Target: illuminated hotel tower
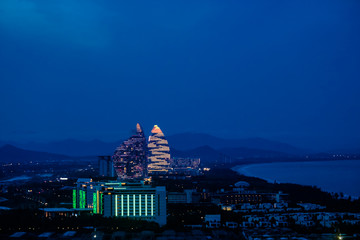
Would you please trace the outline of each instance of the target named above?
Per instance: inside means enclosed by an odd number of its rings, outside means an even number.
[[[114,167],[116,171],[118,178],[123,179],[140,179],[146,177],[147,173],[146,150],[147,145],[145,136],[143,131],[139,123],[136,126],[136,134],[132,136],[127,140],[122,143],[115,151],[113,157]]]
[[[160,128],[156,125],[152,129],[151,133],[152,133],[150,137],[149,136],[148,147],[149,154],[148,159],[148,172],[151,174],[159,174],[168,172],[170,169],[170,149],[167,141],[163,133]]]

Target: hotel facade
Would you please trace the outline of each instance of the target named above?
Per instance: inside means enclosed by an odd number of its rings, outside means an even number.
[[[73,208],[85,208],[92,209],[93,214],[100,214],[106,217],[122,217],[156,222],[161,226],[166,225],[166,189],[162,186],[153,187],[142,182],[127,183],[115,181],[103,182],[93,182],[89,179],[78,179],[77,186],[73,191]]]

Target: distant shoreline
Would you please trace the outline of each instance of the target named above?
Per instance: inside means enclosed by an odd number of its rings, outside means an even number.
[[[333,193],[345,193],[343,194],[355,198],[360,198],[360,193],[356,186],[360,185],[360,177],[357,177],[358,162],[359,158],[355,160],[307,161],[277,162],[245,163],[234,166],[230,169],[240,174],[250,177],[254,177],[262,179],[270,183],[289,183],[307,186],[316,186],[322,189],[322,191]],[[349,161],[349,167],[343,165],[341,161]],[[324,162],[329,162],[330,165],[325,165]],[[254,171],[249,171],[252,167]],[[351,164],[355,164],[354,168]]]
[[[231,165],[234,167],[241,165],[262,164],[283,163],[305,162],[316,162],[337,161],[349,161],[347,160],[356,161],[360,161],[360,160],[359,156],[355,158],[296,158],[276,159],[270,159],[272,160],[261,158],[256,158],[240,159],[236,159]]]

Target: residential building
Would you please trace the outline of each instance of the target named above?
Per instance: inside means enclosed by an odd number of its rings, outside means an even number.
[[[116,175],[114,165],[114,163],[111,156],[98,156],[99,168],[99,175],[103,177],[115,177]]]

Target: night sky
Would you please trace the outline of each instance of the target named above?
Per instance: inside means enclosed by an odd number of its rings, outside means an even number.
[[[356,0],[242,1],[221,0],[217,1],[160,1],[30,0],[0,0],[0,140],[29,141],[46,141],[72,138],[85,140],[98,139],[109,141],[126,138],[139,121],[148,133],[154,124],[158,124],[166,135],[187,132],[205,133],[228,138],[262,137],[314,149],[345,148],[360,147],[360,1]]]

